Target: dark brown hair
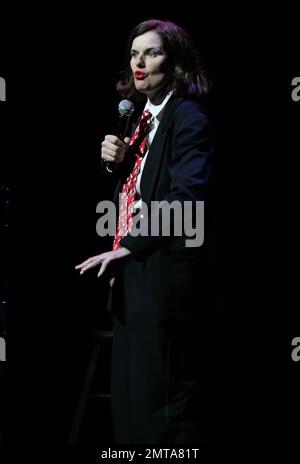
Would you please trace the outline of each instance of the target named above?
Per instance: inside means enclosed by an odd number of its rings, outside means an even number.
[[[199,97],[208,94],[209,90],[209,83],[197,52],[194,47],[191,37],[186,31],[176,24],[170,21],[166,21],[155,19],[149,19],[138,24],[132,31],[129,36],[126,51],[127,68],[122,77],[117,83],[117,89],[121,95],[127,98],[135,99],[138,93],[135,89],[133,77],[130,67],[128,63],[130,59],[130,52],[133,40],[137,37],[149,31],[155,31],[160,35],[166,52],[168,56],[169,64],[171,71],[171,77],[168,88],[174,90],[174,95]]]

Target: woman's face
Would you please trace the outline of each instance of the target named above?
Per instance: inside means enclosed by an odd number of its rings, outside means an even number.
[[[131,48],[131,59],[130,63],[134,78],[135,87],[140,92],[146,94],[151,101],[154,101],[161,93],[161,91],[167,82],[170,75],[167,69],[167,56],[163,46],[162,40],[159,34],[154,31],[148,31],[134,39]]]

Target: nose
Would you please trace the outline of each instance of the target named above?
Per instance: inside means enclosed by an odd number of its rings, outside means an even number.
[[[145,64],[144,59],[142,55],[139,55],[136,60],[136,66],[139,68],[144,68],[145,66]]]

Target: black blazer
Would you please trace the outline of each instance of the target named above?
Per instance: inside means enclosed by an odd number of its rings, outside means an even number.
[[[211,126],[202,104],[192,100],[172,96],[166,105],[163,116],[151,145],[142,175],[141,186],[141,196],[151,213],[151,201],[201,201],[208,202],[208,188],[211,171],[211,162],[213,151]],[[199,247],[185,247],[185,235],[164,237],[160,228],[159,236],[140,236],[134,237],[129,234],[120,241],[121,246],[128,248],[132,252],[134,261],[145,263],[142,268],[146,278],[151,280],[151,286],[154,304],[155,318],[157,325],[169,320],[182,320],[198,310],[205,318],[210,310],[208,303],[209,298],[208,291],[210,285],[207,280],[209,261],[209,238],[205,225],[205,237],[203,245]],[[120,313],[122,304],[122,279],[118,278],[110,291],[109,310],[115,314]],[[120,180],[115,191],[114,200],[118,210],[119,196],[123,183],[132,166],[128,162],[128,170],[126,170],[126,162],[120,171]],[[161,218],[156,214],[155,222]],[[198,299],[197,309],[194,300]]]

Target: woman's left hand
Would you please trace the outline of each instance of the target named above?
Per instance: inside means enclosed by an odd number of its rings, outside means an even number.
[[[88,270],[98,265],[101,266],[97,276],[99,277],[103,275],[106,275],[110,277],[110,284],[112,287],[114,280],[114,276],[122,270],[131,258],[132,254],[127,248],[122,247],[118,249],[103,253],[89,258],[83,262],[75,266],[75,269],[80,270],[80,274],[82,274]]]

